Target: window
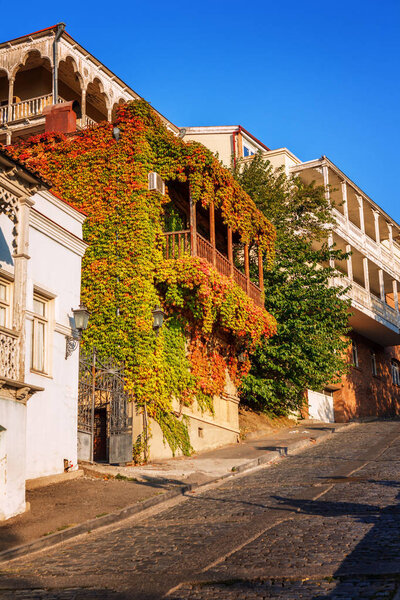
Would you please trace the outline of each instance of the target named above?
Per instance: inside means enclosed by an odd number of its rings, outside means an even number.
[[[353,366],[357,367],[359,366],[358,357],[358,351],[356,342],[353,339],[352,342],[352,362]]]
[[[35,295],[33,301],[33,321],[32,344],[32,369],[44,373],[46,372],[46,354],[48,319],[48,301],[40,296]]]
[[[0,326],[5,327],[10,327],[10,297],[11,287],[9,283],[1,279],[0,280]]]
[[[251,156],[255,154],[254,151],[250,150],[248,147],[244,146],[243,147],[243,156],[246,157]]]
[[[377,368],[376,355],[374,351],[371,351],[371,367],[373,376],[377,376]]]
[[[391,366],[392,381],[394,385],[400,385],[400,374],[399,365],[397,361],[393,360],[392,359]]]

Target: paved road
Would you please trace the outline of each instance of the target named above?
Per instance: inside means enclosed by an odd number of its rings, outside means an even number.
[[[255,599],[316,600],[334,599],[349,600],[394,600],[400,585],[400,421],[363,424],[334,435],[328,441],[264,469],[225,482],[220,486],[189,496],[185,501],[143,521],[128,521],[113,530],[94,533],[43,552],[2,565],[0,577],[0,599],[77,600],[123,600],[155,600],[166,596],[172,600],[251,600]]]

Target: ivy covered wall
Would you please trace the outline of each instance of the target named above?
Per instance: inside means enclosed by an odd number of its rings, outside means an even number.
[[[195,143],[186,143],[169,132],[145,101],[136,101],[120,107],[116,123],[121,131],[119,143],[112,138],[112,124],[105,122],[72,135],[44,134],[7,149],[8,153],[49,182],[53,193],[87,214],[83,238],[90,244],[83,261],[82,286],[82,301],[91,312],[90,325],[84,336],[84,345],[96,347],[100,353],[125,361],[126,385],[138,407],[147,404],[148,415],[158,422],[172,450],[179,448],[185,453],[191,452],[186,425],[172,413],[172,396],[189,406],[196,398],[200,406],[212,411],[212,396],[223,392],[226,368],[237,385],[248,370],[247,352],[276,331],[276,322],[266,311],[256,306],[243,290],[230,279],[219,274],[204,260],[189,256],[174,260],[163,260],[163,208],[170,198],[148,189],[148,172],[157,171],[165,181],[188,182],[193,201],[208,207],[211,201],[220,209],[224,223],[233,229],[244,244],[254,241],[262,250],[269,265],[273,261],[274,229],[230,174],[203,145]],[[161,303],[169,316],[158,337],[152,327],[152,308]]]

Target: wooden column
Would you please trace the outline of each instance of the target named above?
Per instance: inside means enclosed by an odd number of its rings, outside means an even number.
[[[349,219],[348,209],[347,192],[347,185],[346,181],[342,181],[341,184],[342,194],[342,198],[344,215],[346,222],[347,223]]]
[[[363,264],[364,282],[364,286],[368,293],[369,291],[370,293],[369,271],[368,264],[368,259],[369,258],[365,257],[363,259]]]
[[[262,292],[263,290],[264,292],[264,288],[263,269],[263,260],[261,248],[258,248],[258,266],[259,286]]]
[[[346,245],[346,253],[350,254],[347,259],[347,265],[348,277],[350,281],[353,281],[353,269],[352,262],[351,247],[350,245]]]
[[[249,293],[250,287],[250,283],[249,262],[249,248],[248,244],[244,244],[244,257],[245,267],[246,285],[246,289],[247,293]]]
[[[196,220],[196,205],[193,201],[191,194],[190,197],[190,236],[191,252],[192,256],[197,256],[197,244],[196,227],[197,229]]]
[[[384,283],[384,275],[382,269],[379,269],[378,272],[379,283],[380,293],[380,297],[382,302],[385,302],[386,300],[385,290]]]
[[[362,197],[357,195],[357,199],[359,206],[359,212],[360,228],[363,234],[364,232],[365,234],[365,223],[364,218],[363,201]]]
[[[210,238],[210,242],[212,246],[212,263],[215,268],[216,264],[216,250],[215,227],[215,209],[214,202],[210,202],[209,213],[209,218]]]
[[[392,283],[394,299],[395,309],[397,313],[399,312],[399,308],[398,291],[397,280],[393,280]]]
[[[379,211],[372,209],[374,220],[375,239],[378,244],[380,244],[380,237],[379,218]]]
[[[330,205],[330,196],[329,177],[329,173],[328,166],[324,165],[322,168],[324,184],[325,191],[325,195],[326,199]]]
[[[8,100],[7,122],[13,121],[13,107],[12,109],[14,94],[14,84],[15,78],[11,76],[9,80],[8,99]]]
[[[86,125],[86,89],[82,89],[81,92],[81,118],[82,126],[85,127]]]
[[[234,267],[233,260],[233,253],[232,232],[232,228],[228,226],[228,235],[227,239],[228,247],[228,258],[230,265],[230,275],[233,276],[233,271]]]

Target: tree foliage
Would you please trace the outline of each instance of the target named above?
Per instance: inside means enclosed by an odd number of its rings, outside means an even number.
[[[282,415],[301,407],[306,389],[320,390],[346,370],[344,351],[347,347],[348,315],[349,303],[343,299],[344,287],[333,287],[328,283],[334,271],[329,265],[329,259],[343,260],[346,256],[340,249],[328,247],[327,236],[335,221],[323,186],[303,182],[299,177],[287,177],[282,170],[273,171],[272,165],[259,154],[252,160],[233,168],[234,175],[243,188],[252,198],[260,210],[269,218],[276,228],[276,260],[272,269],[264,268],[264,277],[266,290],[265,307],[278,321],[278,334],[262,344],[252,355],[250,372],[244,380],[241,393],[243,401],[250,406],[275,414]]]

